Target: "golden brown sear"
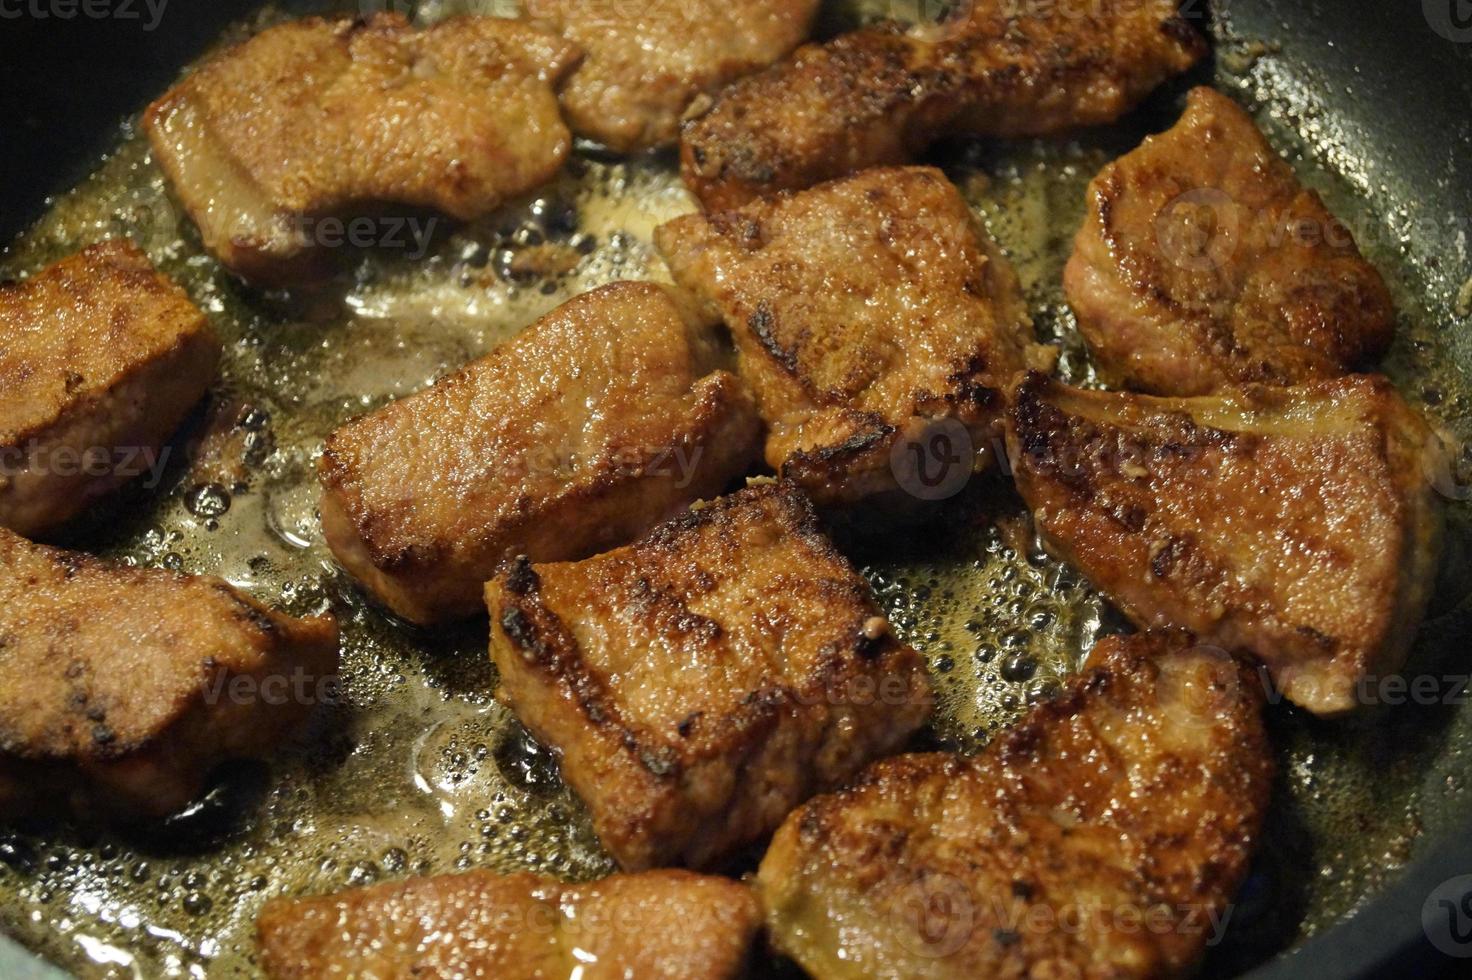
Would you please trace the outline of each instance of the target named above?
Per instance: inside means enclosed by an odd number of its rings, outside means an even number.
[[[818,797],[793,813],[776,834],[755,881],[773,943],[818,980],[1005,977],[1160,978],[1187,975],[1208,942],[1225,928],[1229,902],[1245,877],[1269,796],[1272,760],[1261,718],[1262,689],[1247,663],[1172,636],[1116,640],[1056,700],[1039,705],[974,759],[950,754],[905,755],[876,763],[836,794]]]
[[[729,212],[683,216],[657,229],[655,239],[678,282],[717,307],[735,337],[741,376],[752,386],[767,426],[766,462],[800,485],[821,505],[847,504],[905,489],[894,453],[924,442],[924,432],[942,419],[956,422],[971,447],[960,462],[967,473],[989,462],[1008,383],[1034,357],[1031,328],[1015,274],[948,179],[932,168],[878,169]]]
[[[39,546],[0,528],[0,816],[73,809],[79,814],[136,819],[174,814],[200,792],[212,768],[223,760],[264,755],[320,703],[334,696],[339,632],[330,614],[301,620],[271,611],[218,579],[113,565],[82,554]]]
[[[1355,707],[1359,684],[1399,670],[1426,603],[1437,564],[1439,508],[1424,471],[1429,432],[1383,377],[1350,376],[1293,388],[1250,386],[1213,396],[1179,399],[1079,390],[1033,374],[1016,393],[1008,448],[1019,489],[1050,549],[1083,573],[1139,627],[1180,626],[1219,648],[1249,650],[1265,663],[1276,685],[1289,699],[1318,714],[1337,714]]]
[[[1191,66],[1206,50],[1200,36],[1178,13],[1176,0],[1066,0],[1037,4],[997,0],[972,0],[943,22],[912,27],[881,23],[798,49],[790,58],[724,89],[709,112],[687,124],[681,139],[682,170],[686,183],[708,209],[727,209],[780,190],[800,188],[869,167],[906,162],[941,135],[1030,136],[1114,121],[1165,79]]]
[[[624,980],[724,980],[742,975],[761,915],[750,889],[733,881],[673,870],[610,877],[586,884],[569,884],[525,873],[502,875],[481,871],[409,880],[306,899],[279,899],[267,904],[257,920],[264,967],[271,980],[391,980],[412,977],[470,980]]]
[[[1162,395],[1199,395],[1236,383],[1294,384],[1340,375],[1379,356],[1391,340],[1394,314],[1383,278],[1360,254],[1350,232],[1330,214],[1316,193],[1302,187],[1288,164],[1277,156],[1247,114],[1231,99],[1208,88],[1196,88],[1178,124],[1105,168],[1089,185],[1087,216],[1064,274],[1065,290],[1100,373],[1108,382]]]
[[[324,271],[324,247],[338,243],[322,220],[349,210],[391,204],[437,209],[459,220],[478,217],[554,176],[570,148],[570,136],[560,116],[554,88],[580,55],[572,44],[517,21],[487,17],[453,17],[421,31],[394,13],[359,20],[307,18],[273,27],[205,63],[150,106],[143,120],[156,156],[210,252],[241,276],[275,284],[310,278]]]
[[[0,525],[27,535],[44,535],[111,491],[144,474],[158,475],[166,460],[161,448],[215,379],[220,347],[203,314],[180,288],[155,270],[141,251],[126,241],[105,241],[50,266],[16,285],[0,286]]]
[[[759,420],[745,387],[724,367],[729,355],[710,321],[674,290],[648,283],[623,282],[582,294],[558,308],[488,355],[422,391],[345,425],[328,438],[321,463],[323,530],[340,563],[396,613],[419,624],[469,616],[481,610],[483,586],[502,561],[521,554],[537,561],[574,560],[629,541],[699,498],[715,495],[750,465],[759,444]]]
[[[932,703],[923,659],[893,635],[865,582],[822,534],[808,500],[793,485],[767,482],[703,505],[657,528],[640,542],[578,563],[510,566],[485,588],[492,626],[491,651],[501,677],[500,696],[536,736],[560,754],[563,776],[588,805],[598,837],[621,866],[632,871],[670,863],[706,868],[771,832],[795,804],[848,778],[868,761],[896,749],[927,720]]]
[[[562,107],[572,131],[623,153],[671,144],[678,138],[681,119],[697,100],[704,101],[729,82],[781,59],[806,38],[818,5],[817,0],[745,0],[739,4],[715,0],[644,0],[636,5],[617,0],[526,0],[526,14],[534,23],[568,39],[587,54],[559,91]]]

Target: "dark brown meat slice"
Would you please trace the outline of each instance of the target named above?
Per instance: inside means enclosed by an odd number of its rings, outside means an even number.
[[[526,11],[533,22],[565,37],[587,53],[558,93],[563,110],[573,131],[623,153],[671,144],[678,138],[681,119],[697,100],[706,100],[729,82],[781,59],[806,38],[818,5],[817,0],[746,0],[735,4],[718,0],[644,0],[636,6],[614,0],[526,0]]]
[[[844,791],[812,800],[784,822],[761,865],[756,884],[773,942],[818,980],[1006,977],[1157,978],[1187,976],[1208,941],[1219,936],[1254,849],[1270,792],[1272,761],[1261,718],[1262,689],[1247,663],[1174,637],[1151,636],[1102,643],[1096,663],[1057,699],[1040,705],[973,759],[949,754],[906,755],[874,764]]]
[[[379,14],[362,20],[310,18],[275,26],[208,61],[150,106],[143,120],[156,156],[210,252],[237,274],[268,283],[288,283],[321,275],[326,268],[321,218],[388,203],[438,209],[457,219],[471,220],[553,177],[572,142],[560,115],[554,88],[580,55],[574,45],[517,21],[490,17],[454,17],[421,31],[396,14]]]
[[[82,815],[138,819],[175,813],[200,792],[211,769],[223,760],[263,755],[279,742],[318,704],[334,696],[339,632],[332,616],[298,619],[270,611],[218,579],[112,565],[85,555],[39,546],[0,528],[0,816],[71,808]]]
[[[791,808],[813,793],[837,785],[867,762],[899,747],[930,715],[930,690],[922,658],[891,633],[864,581],[821,533],[808,501],[790,484],[761,484],[692,510],[633,545],[574,564],[512,565],[485,588],[492,626],[491,652],[501,674],[501,696],[536,736],[561,754],[563,778],[588,803],[599,839],[626,870],[665,864],[708,867],[771,832]]]
[[[1316,193],[1302,188],[1289,165],[1276,155],[1246,113],[1227,96],[1200,87],[1190,94],[1186,111],[1177,125],[1106,167],[1090,184],[1087,215],[1064,275],[1065,289],[1101,376],[1111,383],[1163,395],[1198,395],[1238,382],[1292,384],[1340,375],[1379,356],[1390,342],[1395,314],[1381,275],[1361,257],[1350,232],[1329,213]]]
[[[687,124],[681,140],[682,170],[687,184],[708,209],[727,209],[780,190],[800,188],[869,167],[906,162],[941,135],[1025,136],[1114,121],[1163,80],[1191,66],[1206,51],[1202,39],[1178,13],[1176,0],[1066,0],[1037,4],[994,0],[970,0],[945,22],[909,28],[882,23],[799,49],[791,58],[725,89],[709,113]]]
[[[343,565],[396,613],[419,624],[469,616],[481,610],[483,587],[500,563],[519,554],[538,561],[573,560],[629,541],[699,498],[715,495],[749,466],[758,448],[759,424],[751,398],[737,378],[722,367],[727,358],[711,320],[702,318],[679,294],[653,283],[615,283],[576,297],[492,352],[424,391],[349,423],[329,437],[322,460],[322,523],[328,542]]]
[[[1425,608],[1437,565],[1440,510],[1424,469],[1430,444],[1428,429],[1383,377],[1351,376],[1293,388],[1254,386],[1213,396],[1179,399],[1076,390],[1034,374],[1016,394],[1009,448],[1017,484],[1047,545],[1110,597],[1137,626],[1181,626],[1223,649],[1247,649],[1263,660],[1286,697],[1318,714],[1336,714],[1355,707],[1360,680],[1398,670]]]
[[[484,871],[409,880],[306,899],[279,899],[268,904],[257,921],[265,971],[272,980],[390,980],[410,977],[467,980],[622,980],[724,980],[741,976],[761,914],[746,886],[724,879],[671,870],[612,877],[584,884],[569,884],[525,873],[499,875]]]
[[[46,268],[21,283],[0,288],[0,525],[33,537],[55,529],[98,499],[137,476],[158,474],[166,460],[161,448],[216,377],[219,345],[203,314],[179,287],[158,273],[138,249],[125,241],[106,241]]]
[[[768,464],[802,485],[821,505],[852,504],[874,496],[916,491],[894,459],[938,424],[954,423],[964,476],[989,464],[1007,389],[1015,374],[1039,358],[1016,276],[950,181],[932,168],[878,169],[733,211],[683,216],[661,227],[654,236],[677,281],[718,308],[736,340],[741,376],[751,385],[768,428],[765,453]]]

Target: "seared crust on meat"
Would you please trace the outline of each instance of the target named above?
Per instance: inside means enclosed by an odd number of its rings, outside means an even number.
[[[1289,165],[1275,154],[1251,119],[1233,100],[1206,87],[1191,91],[1185,113],[1174,127],[1106,167],[1089,186],[1087,215],[1064,275],[1065,290],[1101,375],[1111,383],[1162,395],[1198,395],[1240,382],[1292,384],[1340,375],[1381,355],[1391,340],[1394,317],[1390,296],[1380,274],[1362,258],[1348,229],[1331,215],[1315,192],[1302,188]]]
[[[561,980],[572,975],[589,980],[725,980],[742,974],[761,912],[747,887],[725,879],[671,870],[616,876],[584,884],[569,884],[525,873],[499,875],[484,871],[409,880],[306,899],[279,899],[267,904],[257,920],[265,973],[273,980],[326,980],[344,978],[452,977],[464,980]]]
[[[160,448],[205,393],[216,376],[219,345],[203,314],[180,288],[155,270],[141,251],[126,241],[105,241],[50,266],[17,285],[0,287],[0,525],[28,535],[41,535],[61,525],[101,497],[158,464]]]
[[[1224,649],[1248,649],[1263,661],[1286,697],[1318,714],[1335,714],[1354,708],[1361,679],[1382,677],[1399,669],[1425,607],[1437,564],[1440,511],[1424,470],[1429,430],[1383,377],[1351,376],[1294,388],[1251,386],[1214,396],[1178,399],[1078,390],[1032,374],[1016,393],[1008,448],[1018,486],[1048,547],[1087,576],[1140,627],[1177,625]]]
[[[341,564],[397,614],[420,624],[469,616],[481,610],[483,586],[501,562],[521,554],[538,561],[575,560],[631,540],[698,498],[715,495],[747,468],[758,450],[759,422],[749,394],[736,377],[721,367],[728,357],[713,327],[680,294],[656,284],[625,282],[608,285],[570,300],[491,353],[425,390],[349,423],[328,437],[321,463],[323,529]]]
[[[1207,49],[1198,34],[1178,13],[1176,0],[1065,0],[1035,5],[996,0],[971,0],[946,22],[910,28],[884,22],[798,49],[791,58],[725,89],[709,113],[686,124],[680,143],[684,181],[708,209],[727,209],[781,190],[801,188],[868,167],[905,162],[941,135],[1027,136],[1113,121],[1169,76],[1188,69]]]
[[[874,764],[844,791],[816,798],[792,814],[775,836],[755,881],[773,943],[818,979],[1003,977],[1158,978],[1186,975],[1222,922],[1222,913],[1245,877],[1270,793],[1272,761],[1261,718],[1262,690],[1248,664],[1215,650],[1194,648],[1183,637],[1148,637],[1106,642],[1095,667],[1073,681],[1062,696],[1038,706],[973,759],[949,754],[905,755]]]
[[[900,746],[929,716],[932,698],[922,658],[892,635],[866,584],[820,531],[810,504],[792,484],[761,484],[697,508],[661,526],[633,545],[576,564],[512,565],[485,587],[492,627],[491,652],[501,674],[500,696],[536,736],[561,754],[563,778],[588,803],[599,839],[624,868],[634,870],[665,864],[707,867],[772,831],[791,808],[811,794],[841,783],[867,762]]]
[[[291,283],[326,271],[312,230],[315,219],[347,210],[390,203],[439,209],[457,219],[471,220],[553,177],[570,149],[570,135],[560,117],[554,87],[580,56],[573,44],[516,21],[490,17],[453,17],[420,32],[395,13],[357,20],[308,18],[273,27],[207,62],[150,106],[143,120],[156,156],[210,252],[241,276],[269,283]]]
[[[1032,359],[1031,328],[1015,274],[950,182],[935,168],[880,169],[732,211],[683,216],[657,229],[655,239],[677,281],[718,308],[735,337],[741,375],[752,386],[767,426],[767,463],[803,486],[821,505],[848,504],[899,489],[891,457],[897,442],[917,439],[934,420],[954,420],[964,427],[976,452],[964,465],[980,470],[989,462],[1008,383]]]
[[[177,811],[200,791],[212,766],[228,758],[260,756],[278,742],[330,691],[323,682],[336,672],[339,632],[330,614],[302,620],[271,611],[218,579],[113,565],[85,555],[36,545],[0,528],[0,816],[72,806],[80,815],[98,811],[127,818],[165,815]]]
[[[716,0],[643,0],[637,6],[612,0],[526,0],[526,14],[534,23],[566,38],[587,54],[559,91],[560,101],[572,131],[623,153],[671,144],[678,138],[681,118],[698,98],[706,99],[731,81],[783,58],[806,37],[818,6],[817,0],[744,0],[739,4]]]

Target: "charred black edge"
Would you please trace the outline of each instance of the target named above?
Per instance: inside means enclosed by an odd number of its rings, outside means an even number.
[[[1051,433],[1067,427],[1068,418],[1047,400],[1047,395],[1053,391],[1058,382],[1050,376],[1031,369],[1014,389],[1009,415],[1012,429],[1016,436],[1022,458],[1011,461],[1014,468],[1022,469],[1024,465],[1046,459],[1051,447]]]
[[[571,694],[581,716],[632,756],[655,779],[676,781],[684,774],[677,749],[624,722],[617,705],[583,661],[577,643],[557,613],[544,602],[536,566],[522,556],[504,566],[498,577],[504,602],[490,613],[508,640],[545,681]],[[827,536],[810,501],[794,483],[781,481],[754,485],[673,518],[627,548],[636,552],[649,549],[677,550],[688,537],[711,525],[725,524],[742,509],[774,501],[778,512],[772,515],[784,531],[797,536],[822,559],[836,563],[853,579],[846,590],[848,598],[864,608],[864,620],[880,615],[871,590]],[[737,739],[733,750],[740,756],[765,735],[794,696],[812,693],[775,685],[749,692],[737,716],[721,720],[721,733]],[[864,664],[908,651],[889,628],[877,638],[864,635],[862,621],[856,624],[848,648]],[[824,675],[815,682],[826,685],[844,666],[843,651],[835,646],[825,661]],[[687,738],[701,719],[689,716],[679,724],[680,735]],[[606,561],[606,555],[587,560]]]
[[[897,430],[876,413],[857,413],[858,431],[840,443],[807,450],[795,449],[781,465],[780,470],[782,477],[800,484],[821,480],[833,475],[834,468],[841,471],[888,445]]]
[[[649,747],[636,728],[624,722],[615,701],[584,662],[578,644],[558,614],[547,605],[541,592],[541,580],[535,566],[523,555],[505,565],[495,580],[500,584],[502,603],[490,610],[494,624],[501,629],[508,642],[547,685],[568,693],[582,718],[642,764],[651,778],[674,781],[681,775],[678,764],[664,746]],[[551,747],[560,754],[565,747],[554,743]]]
[[[765,299],[757,302],[754,310],[746,319],[746,326],[757,340],[761,348],[789,375],[794,377],[798,376],[798,361],[796,351],[782,347],[776,338],[773,330],[776,318]]]

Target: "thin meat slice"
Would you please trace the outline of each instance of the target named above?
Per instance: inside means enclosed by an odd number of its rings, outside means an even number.
[[[804,487],[823,506],[843,505],[925,491],[909,477],[907,449],[928,449],[931,434],[944,435],[951,451],[935,463],[955,467],[961,479],[989,464],[1009,383],[1016,372],[1040,360],[1015,273],[949,181],[931,167],[875,170],[727,212],[683,216],[657,229],[655,239],[677,282],[698,294],[719,311],[736,340],[739,372],[754,390],[768,429],[765,451],[768,464]]]
[[[1015,396],[1008,447],[1018,487],[1048,548],[1082,572],[1139,627],[1179,626],[1224,649],[1247,649],[1265,663],[1275,684],[1290,700],[1320,715],[1340,714],[1360,704],[1359,683],[1398,671],[1425,609],[1438,561],[1440,512],[1425,466],[1434,447],[1427,427],[1383,377],[1350,376],[1293,388],[1250,386],[1211,396],[1179,399],[1079,390],[1033,374]]]
[[[329,268],[323,247],[341,243],[320,233],[323,217],[390,204],[433,208],[461,220],[474,219],[553,177],[570,149],[570,135],[561,118],[554,88],[580,55],[573,44],[512,19],[456,16],[419,31],[396,13],[356,20],[308,18],[273,27],[207,61],[150,106],[143,119],[156,157],[210,252],[234,272],[268,284],[290,283],[319,276]]]
[[[727,87],[708,113],[688,123],[680,141],[684,181],[708,209],[726,209],[781,190],[800,188],[869,167],[906,162],[942,135],[1029,136],[1114,121],[1164,80],[1192,66],[1207,49],[1195,29],[1178,13],[1176,0],[1066,0],[1037,4],[995,0],[971,0],[942,22],[911,27],[884,22],[798,49],[791,58]]]
[[[215,380],[220,347],[204,316],[179,287],[156,271],[141,251],[126,241],[105,241],[43,269],[22,282],[0,287],[0,525],[32,537],[50,532],[108,493],[140,476],[159,477],[166,459],[162,447]]]
[[[219,579],[110,564],[83,554],[39,546],[0,528],[0,817],[70,809],[83,816],[139,821],[175,813],[200,794],[213,767],[228,759],[261,757],[286,738],[319,705],[335,696],[339,630],[331,615],[300,619],[271,611]]]
[[[735,882],[676,870],[614,876],[583,884],[569,884],[525,873],[505,875],[475,871],[385,884],[312,898],[274,900],[258,916],[258,931],[265,973],[272,980],[329,980],[335,978],[453,977],[462,980],[623,980],[730,980],[742,975],[761,914],[748,888]]]
[[[1238,383],[1295,384],[1341,375],[1378,357],[1391,341],[1394,317],[1390,296],[1380,274],[1362,257],[1349,230],[1328,211],[1316,193],[1302,187],[1289,165],[1275,154],[1246,112],[1228,97],[1205,87],[1191,91],[1184,115],[1174,127],[1106,167],[1089,185],[1087,214],[1063,277],[1066,291],[1101,377],[1111,383],[1161,395],[1193,396]]]
[[[571,130],[623,153],[675,143],[682,118],[731,81],[765,67],[791,52],[807,35],[818,5],[817,0],[747,0],[738,4],[713,0],[645,0],[637,5],[611,0],[526,0],[526,13],[532,22],[568,39],[587,54],[560,89],[559,97]]]
[[[865,582],[821,532],[809,503],[792,484],[764,483],[690,510],[632,545],[575,564],[513,564],[485,587],[492,627],[491,652],[501,676],[500,696],[537,737],[560,754],[563,777],[590,807],[595,833],[622,867],[633,871],[660,865],[716,866],[741,847],[764,839],[803,798],[841,783],[871,759],[893,751],[925,722],[932,707],[924,660],[894,636]]]
[[[1261,717],[1262,690],[1248,663],[1177,637],[1151,635],[1103,642],[1090,668],[1054,700],[1040,705],[973,759],[951,754],[906,755],[876,763],[844,790],[809,801],[784,822],[761,864],[756,882],[772,941],[817,980],[1005,977],[1160,978],[1188,976],[1209,941],[1219,937],[1257,841],[1271,786],[1272,760]]]
[[[650,283],[623,282],[606,286],[570,300],[497,349],[425,390],[344,425],[328,438],[321,463],[323,530],[339,562],[395,613],[420,624],[463,618],[481,611],[483,586],[502,562],[522,554],[536,561],[574,560],[628,542],[701,497],[714,496],[748,468],[758,449],[759,421],[747,390],[726,367],[729,356],[711,321],[673,290]]]

